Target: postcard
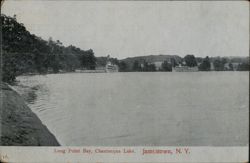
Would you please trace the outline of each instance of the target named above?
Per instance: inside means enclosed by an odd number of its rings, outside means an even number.
[[[1,54],[0,139],[0,162],[52,163],[57,162],[71,163],[108,162],[139,162],[248,162],[249,140],[249,1],[122,1],[38,0],[1,0]]]

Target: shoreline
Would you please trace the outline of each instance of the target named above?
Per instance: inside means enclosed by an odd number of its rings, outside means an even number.
[[[239,73],[244,72],[250,72],[248,71],[126,71],[110,72],[90,72],[92,71],[87,72],[71,71],[67,72],[51,73],[43,73],[45,74],[37,73],[26,73],[16,76],[16,78],[20,77],[21,76],[32,76],[41,75],[41,76],[61,74],[82,74],[80,73],[85,74],[111,74],[115,73],[113,74],[120,73],[181,73],[179,74],[184,73],[198,73],[203,72],[207,73],[212,72],[236,72],[234,73],[239,72]],[[18,81],[16,80],[9,84],[12,85]]]
[[[1,94],[1,98],[2,102],[0,119],[1,121],[1,133],[0,145],[3,146],[60,146],[60,145],[56,138],[41,121],[37,116],[26,104],[21,96],[17,92],[10,88],[7,84],[2,82],[0,84]]]

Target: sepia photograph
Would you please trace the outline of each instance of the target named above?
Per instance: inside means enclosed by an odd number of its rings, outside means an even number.
[[[216,149],[224,149],[244,148],[244,152],[231,152],[219,159],[232,159],[236,162],[244,158],[249,158],[245,154],[249,149],[249,9],[249,1],[123,1],[39,0],[6,0],[1,2],[1,38],[0,105],[0,160],[15,160],[21,156],[14,152],[18,149],[51,151],[51,155],[64,156],[68,153],[74,154],[68,157],[81,157],[76,153],[98,155],[98,161],[102,161],[103,154],[112,154],[116,157],[128,157],[126,153],[132,157],[139,154],[147,161],[147,157],[152,157],[150,161],[159,161],[163,162],[167,161],[167,157],[180,157],[184,162],[186,157],[190,160],[202,150],[194,151],[200,147]],[[211,153],[210,161],[216,161]],[[183,153],[190,156],[177,156]]]

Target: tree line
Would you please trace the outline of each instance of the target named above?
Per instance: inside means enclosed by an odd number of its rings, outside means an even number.
[[[15,16],[11,17],[1,14],[2,42],[2,60],[1,64],[2,76],[2,81],[11,82],[15,80],[16,76],[27,73],[43,74],[50,73],[57,73],[61,71],[70,72],[79,69],[95,69],[97,65],[104,67],[107,61],[107,57],[95,57],[93,49],[83,50],[72,45],[68,46],[64,46],[63,43],[58,40],[54,40],[50,37],[47,41],[29,32],[22,23],[18,23]],[[139,72],[162,71],[172,71],[173,68],[179,65],[184,66],[193,67],[197,66],[200,71],[208,71],[212,70],[219,71],[233,70],[242,71],[249,71],[249,58],[244,58],[236,57],[232,58],[224,57],[213,57],[209,58],[208,56],[204,58],[196,57],[191,54],[189,54],[184,57],[174,56],[167,60],[163,60],[160,67],[155,65],[155,63],[149,61],[142,56],[139,60],[132,58],[129,60],[119,60],[116,58],[109,58],[110,61],[118,66],[120,72],[139,71]],[[156,56],[150,56],[151,58]],[[239,63],[236,65],[233,63]]]
[[[199,57],[195,57],[194,55],[190,54],[189,54],[184,57],[179,61],[173,58],[171,58],[168,60],[161,61],[161,65],[157,67],[154,62],[149,62],[144,59],[137,60],[137,59],[123,60],[120,61],[119,64],[120,71],[128,72],[131,71],[172,71],[173,68],[177,66],[198,67],[199,72],[200,71],[249,71],[249,57],[211,57],[211,58],[207,56],[203,58]]]
[[[1,14],[2,38],[2,80],[7,82],[11,82],[15,80],[16,76],[26,73],[41,73],[41,74],[50,72],[57,73],[60,71],[73,71],[78,68],[95,69],[96,63],[96,58],[92,49],[87,50],[83,50],[79,48],[72,45],[66,47],[58,40],[54,40],[51,38],[45,40],[29,32],[22,23],[18,23],[15,17],[11,17]]]

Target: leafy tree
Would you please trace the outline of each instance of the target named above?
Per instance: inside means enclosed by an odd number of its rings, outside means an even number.
[[[171,58],[171,63],[172,67],[176,67],[178,65],[175,59],[173,58]]]
[[[103,67],[106,66],[107,62],[107,60],[108,60],[113,64],[118,65],[119,67],[120,62],[117,58],[113,58],[109,57],[109,60],[108,58],[108,57],[97,57],[96,60],[96,65],[99,66]]]
[[[133,64],[133,66],[132,70],[135,71],[141,71],[141,66],[139,64],[138,60],[135,60]]]
[[[166,61],[165,60],[162,64],[162,70],[165,71],[172,71],[172,67],[171,64],[170,64]]]
[[[8,53],[3,53],[3,57],[2,55],[3,60],[2,75],[2,80],[5,81],[11,82],[14,81],[16,76],[17,76],[18,72],[17,61],[15,56],[17,55],[15,53],[11,53],[7,54]]]
[[[156,67],[155,64],[149,64],[148,67],[148,71],[152,72],[155,71],[156,71]]]
[[[123,61],[122,60],[119,64],[119,71],[123,72],[127,71],[127,64]]]
[[[195,58],[194,55],[187,55],[184,57],[184,61],[185,61],[187,66],[192,67],[198,66],[197,65],[197,63]]]
[[[97,66],[105,67],[105,66],[107,63],[107,57],[98,57],[96,59],[98,60],[96,62]]]
[[[216,59],[215,61],[214,59],[214,63],[213,61],[215,71],[223,71],[224,69],[225,62],[224,61],[220,59]]]
[[[208,56],[204,59],[203,60],[201,64],[200,64],[198,68],[199,68],[200,71],[210,71],[211,66],[210,63],[209,57]]]
[[[112,63],[116,65],[119,65],[119,60],[116,58],[109,58],[109,59],[111,62]]]
[[[197,64],[198,63],[202,63],[204,59],[201,57],[196,57]]]
[[[151,72],[156,71],[156,67],[155,64],[151,63],[150,65],[148,62],[144,61],[144,66],[142,70],[142,71]]]
[[[51,63],[49,63],[54,73],[58,73],[60,68],[59,59],[58,55],[56,54],[51,54],[49,57],[49,62]]]
[[[88,69],[95,69],[96,63],[96,59],[94,55],[94,53],[92,49],[91,49],[87,51],[86,50],[87,64],[86,65]]]
[[[83,66],[89,69],[95,69],[96,61],[93,50],[89,50],[85,51],[71,45],[71,46],[66,47],[58,40],[55,41],[50,37],[48,41],[46,41],[39,37],[27,31],[23,24],[17,22],[15,18],[9,17],[5,15],[1,14],[2,40],[3,40],[2,45],[3,55],[2,59],[3,63],[2,68],[2,80],[8,82],[14,81],[16,76],[25,73],[33,72],[38,73],[47,73],[50,69],[55,73],[61,70],[68,71],[72,71]]]
[[[234,68],[232,63],[229,63],[229,71],[233,71],[234,69]]]
[[[250,70],[250,66],[249,63],[244,63],[244,62],[240,64],[239,63],[237,70],[240,71],[249,71]]]

